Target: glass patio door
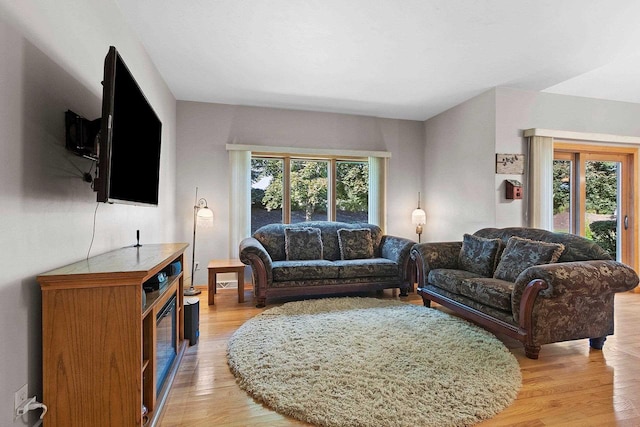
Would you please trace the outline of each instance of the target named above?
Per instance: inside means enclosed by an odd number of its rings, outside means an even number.
[[[568,145],[558,144],[554,150],[553,180],[554,196],[553,202],[554,210],[554,231],[577,234],[595,241],[615,259],[633,265],[633,200],[633,154],[625,151],[606,147]]]

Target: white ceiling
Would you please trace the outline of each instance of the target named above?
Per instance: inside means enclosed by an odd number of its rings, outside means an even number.
[[[498,86],[640,103],[640,0],[261,0],[116,0],[177,99],[184,100],[336,112],[405,119],[424,120],[491,88]]]

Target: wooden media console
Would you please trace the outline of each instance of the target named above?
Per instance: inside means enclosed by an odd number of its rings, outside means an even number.
[[[166,285],[155,291],[144,293],[143,284],[177,261],[184,267],[183,254],[188,245],[183,243],[145,245],[138,247],[127,247],[83,260],[38,276],[42,292],[43,374],[43,401],[49,408],[44,420],[47,427],[64,426],[155,426],[188,342],[184,338],[183,271],[168,277]],[[176,295],[175,328],[176,356],[160,388],[157,382],[156,319],[163,305]],[[143,416],[143,405],[149,412]]]

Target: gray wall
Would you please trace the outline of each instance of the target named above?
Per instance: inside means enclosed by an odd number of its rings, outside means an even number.
[[[411,224],[410,216],[417,203],[417,194],[421,187],[421,156],[424,139],[422,122],[340,114],[300,111],[258,107],[247,107],[179,101],[177,105],[177,190],[179,236],[183,240],[192,238],[192,218],[195,187],[199,187],[199,197],[205,197],[216,215],[213,229],[198,229],[198,235],[196,260],[200,262],[201,270],[196,273],[195,284],[206,284],[206,264],[209,259],[238,255],[228,253],[229,195],[229,177],[227,143],[325,149],[390,151],[393,155],[389,162],[387,233],[416,239],[415,230]]]
[[[495,223],[495,192],[494,188],[495,148],[495,91],[488,91],[434,117],[425,122],[424,182],[426,187],[424,208],[427,213],[427,222],[422,241],[441,241],[460,240],[464,232],[471,233],[482,227],[491,226]]]
[[[81,181],[81,173],[90,170],[91,162],[68,153],[64,147],[64,111],[70,109],[91,119],[100,116],[103,59],[111,43],[118,48],[163,123],[160,204],[158,208],[100,204],[97,209],[92,255],[135,243],[135,229],[141,229],[142,243],[175,241],[175,100],[139,43],[128,29],[114,2],[77,2],[67,0],[54,2],[42,1],[0,2],[0,219],[1,253],[0,262],[0,361],[0,426],[13,425],[13,395],[24,383],[29,383],[29,394],[41,396],[41,297],[36,275],[85,258],[91,244],[96,197],[89,185]]]

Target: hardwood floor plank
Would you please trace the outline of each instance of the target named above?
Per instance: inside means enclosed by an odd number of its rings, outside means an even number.
[[[507,337],[498,336],[518,359],[523,376],[523,386],[514,404],[480,426],[507,426],[528,427],[551,426],[640,426],[640,308],[640,294],[631,292],[616,295],[616,334],[607,340],[603,351],[591,350],[586,339],[563,343],[543,345],[539,360],[526,359],[521,343]],[[200,296],[200,342],[187,350],[168,399],[160,426],[165,427],[180,426],[207,427],[214,426],[241,427],[266,426],[285,427],[310,425],[281,415],[255,401],[239,388],[226,363],[226,342],[238,327],[265,309],[255,309],[251,287],[245,287],[245,302],[239,305],[235,288],[218,290],[215,306],[208,306],[206,289]],[[404,300],[418,305],[422,304],[421,298],[414,293]],[[390,291],[385,291],[382,298],[399,298]],[[286,301],[282,299],[268,305],[272,307]]]

